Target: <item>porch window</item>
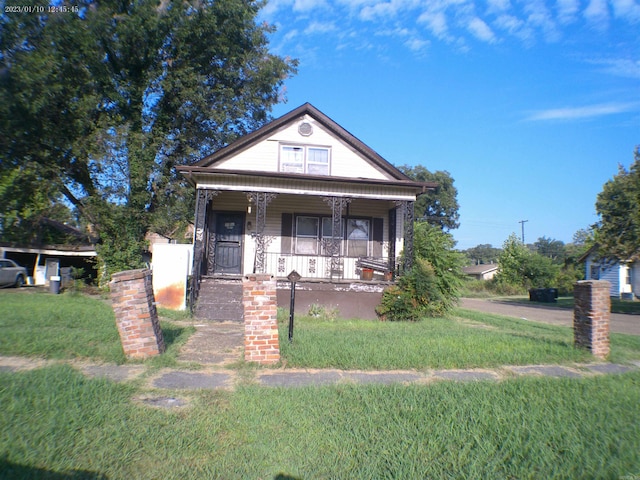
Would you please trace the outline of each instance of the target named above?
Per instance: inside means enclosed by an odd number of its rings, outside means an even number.
[[[370,234],[370,221],[367,219],[348,218],[347,221],[346,231],[347,255],[349,257],[355,257],[368,256],[368,249]]]
[[[291,173],[305,173],[313,175],[329,175],[330,165],[330,155],[329,148],[323,147],[281,145],[280,152],[280,171]]]
[[[328,245],[332,240],[332,217],[296,216],[295,253],[302,255],[329,255]],[[371,220],[359,218],[343,218],[342,223],[343,228],[340,234],[340,247],[339,254],[351,257],[369,256],[371,228]]]
[[[318,255],[318,249],[319,217],[298,216],[296,220],[296,239],[295,254],[312,255]]]

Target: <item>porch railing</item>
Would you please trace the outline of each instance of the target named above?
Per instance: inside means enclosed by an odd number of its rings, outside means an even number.
[[[275,253],[265,253],[265,272],[280,277],[286,277],[292,270],[296,270],[303,278],[310,279],[343,280],[356,280],[361,279],[362,268],[358,266],[358,257],[340,257],[334,258],[330,256],[316,255],[298,255]],[[391,264],[388,257],[378,257],[374,259],[378,264],[393,265],[393,271],[397,271],[397,258]],[[384,272],[375,271],[374,279],[384,279]]]

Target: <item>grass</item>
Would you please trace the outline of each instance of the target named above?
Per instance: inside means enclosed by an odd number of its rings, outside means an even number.
[[[10,290],[0,290],[0,355],[39,357],[49,359],[80,359],[119,364],[126,362],[116,325],[113,311],[108,301],[75,293],[55,295],[22,289],[18,291]],[[160,358],[150,361],[161,366],[174,366],[179,347],[196,330],[192,327],[179,326],[170,321],[161,320],[161,327],[168,352]]]
[[[22,372],[0,372],[0,478],[188,479],[211,478],[239,479],[376,478],[634,478],[640,474],[640,408],[640,371],[575,379],[522,377],[493,382],[435,382],[428,385],[341,385],[323,387],[267,388],[244,381],[233,391],[153,391],[139,381],[118,384],[104,379],[88,379],[66,364]],[[297,317],[293,345],[287,343],[286,321],[281,323],[281,345],[287,366],[403,369],[489,367],[505,364],[566,363],[594,360],[586,352],[572,348],[571,329],[458,309],[452,319],[429,319],[416,323],[394,323]],[[33,294],[28,291],[0,291],[0,355],[31,355],[50,358],[81,358],[119,362],[119,341],[110,305],[102,300],[78,295]],[[171,363],[179,345],[192,330],[164,320],[161,326],[171,352],[147,364],[151,370]],[[612,335],[612,360],[640,359],[640,337]],[[167,411],[142,404],[141,399],[158,396],[181,397],[188,406]]]
[[[280,322],[281,354],[287,367],[308,368],[329,368],[375,370],[419,369],[489,368],[507,364],[516,365],[586,362],[595,360],[588,352],[573,347],[573,329],[460,309],[456,309],[455,317],[426,319],[421,322],[376,322],[356,320],[340,321],[324,321],[306,317],[295,318],[294,340],[291,344],[287,341],[288,321]],[[640,337],[613,334],[611,338],[613,361],[640,360]]]
[[[640,392],[640,372],[578,379],[523,378],[502,381],[465,383],[441,382],[425,386],[346,385],[289,389],[246,386],[231,392],[180,392],[190,402],[188,407],[167,411],[145,406],[136,400],[150,393],[128,384],[115,384],[105,380],[87,379],[66,365],[19,373],[0,373],[0,478],[196,479],[203,478],[247,479],[376,478],[436,479],[465,478],[620,478],[640,474],[640,409],[636,408]]]

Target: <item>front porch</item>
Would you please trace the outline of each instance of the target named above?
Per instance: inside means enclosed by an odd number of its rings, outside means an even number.
[[[193,279],[191,300],[192,306],[198,296],[200,277],[225,277],[241,276],[253,273],[266,273],[283,280],[293,269],[300,274],[303,280],[331,282],[352,281],[390,281],[403,269],[410,268],[410,264],[401,264],[400,253],[412,251],[413,229],[413,201],[400,198],[388,198],[370,193],[366,196],[352,197],[316,195],[312,192],[290,193],[217,190],[199,187],[197,194]]]

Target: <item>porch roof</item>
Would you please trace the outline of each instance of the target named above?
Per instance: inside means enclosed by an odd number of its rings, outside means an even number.
[[[439,185],[435,182],[419,182],[411,180],[388,180],[326,176],[277,172],[251,171],[235,171],[198,166],[178,166],[178,171],[185,175],[188,181],[197,188],[216,189],[234,191],[256,191],[305,195],[323,195],[378,199],[399,200],[413,200],[418,195],[434,189]]]

